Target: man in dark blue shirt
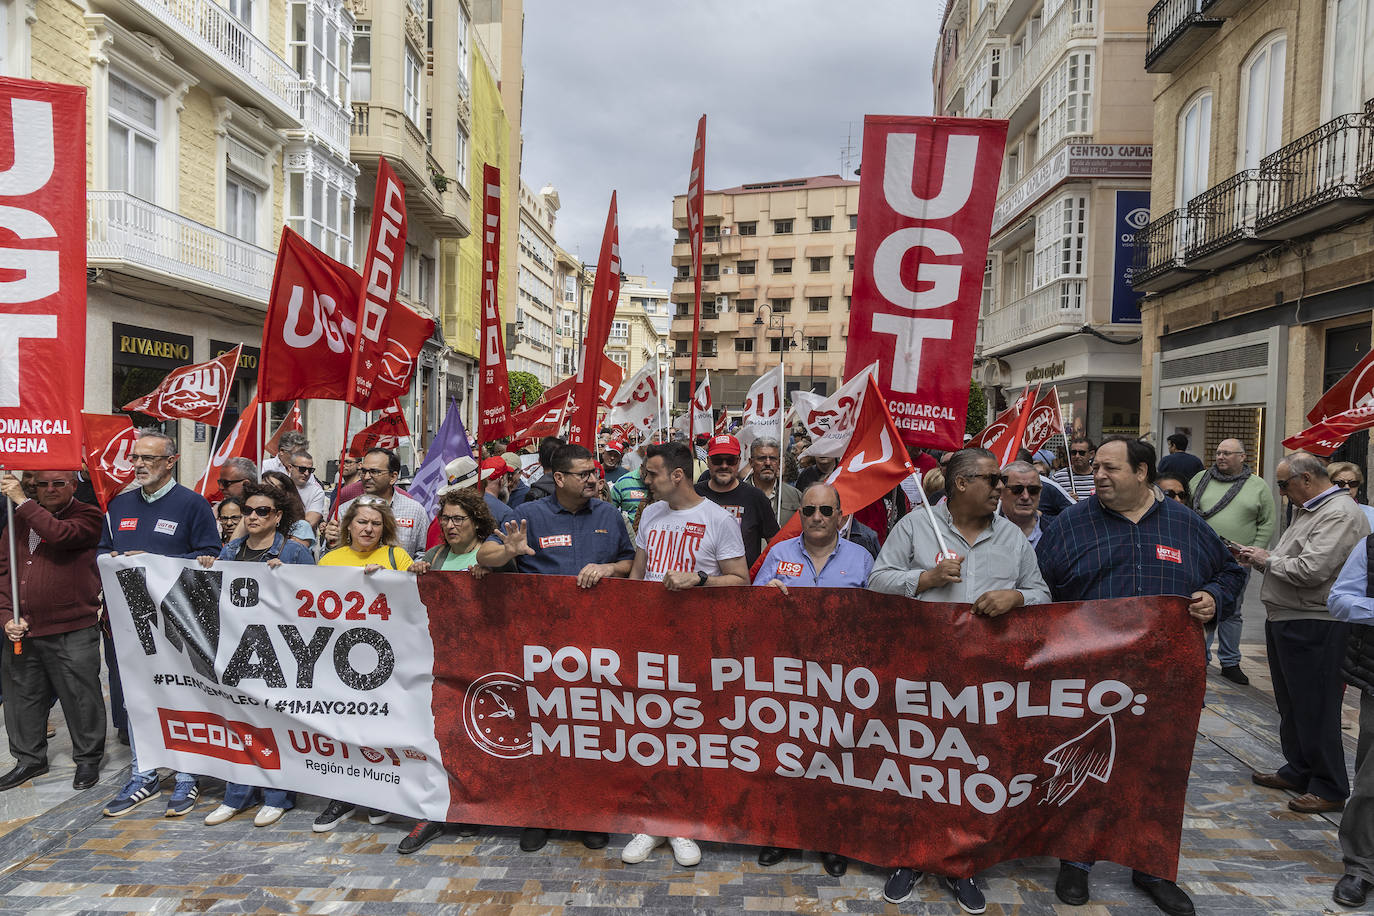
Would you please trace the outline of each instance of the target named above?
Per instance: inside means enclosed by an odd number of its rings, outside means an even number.
[[[1218,607],[1230,608],[1244,584],[1244,573],[1219,538],[1201,518],[1176,501],[1162,498],[1154,486],[1155,458],[1153,446],[1135,439],[1112,437],[1098,448],[1092,464],[1094,492],[1049,521],[1036,550],[1042,573],[1055,602],[1176,594],[1192,598],[1188,613],[1202,623],[1213,618]],[[1172,916],[1190,916],[1195,912],[1191,899],[1176,883],[1135,871],[1132,882],[1149,894],[1159,908]],[[1055,890],[1060,900],[1073,906],[1084,905],[1089,899],[1088,876],[1092,863],[1062,862]]]
[[[509,520],[488,538],[478,551],[477,563],[486,568],[498,568],[514,560],[520,573],[576,576],[579,587],[592,588],[604,577],[626,577],[632,568],[635,552],[621,513],[608,503],[594,497],[600,480],[592,453],[582,445],[570,444],[557,447],[550,460],[555,488],[553,495],[521,504],[514,509]],[[549,835],[548,828],[525,827],[519,844],[523,851],[532,852],[544,847]],[[603,849],[610,839],[606,833],[584,832],[583,843],[589,849]]]

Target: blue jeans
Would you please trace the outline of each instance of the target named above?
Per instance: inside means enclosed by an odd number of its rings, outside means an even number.
[[[129,732],[131,757],[131,775],[145,781],[154,777],[159,773],[156,769],[144,771],[138,768],[137,753],[132,728]],[[180,772],[175,772],[175,783],[179,785],[194,784],[197,779],[196,775]]]
[[[1245,592],[1249,579],[1250,571],[1246,567],[1244,581],[1239,595],[1233,606],[1234,612],[1213,629],[1208,629],[1205,635],[1206,659],[1210,663],[1213,640],[1217,641],[1217,653],[1220,664],[1227,667],[1240,665],[1241,657],[1239,646],[1243,627],[1243,620],[1241,610]],[[1223,608],[1218,608],[1218,617]]]
[[[295,807],[295,793],[287,790],[264,788],[260,789],[256,787],[227,782],[224,797],[224,804],[237,809],[243,809],[249,806],[260,792],[263,805],[289,810]]]

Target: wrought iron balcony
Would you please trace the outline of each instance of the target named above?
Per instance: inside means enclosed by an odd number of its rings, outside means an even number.
[[[1261,160],[1260,170],[1263,176],[1274,179],[1262,184],[1255,232],[1260,238],[1272,240],[1294,238],[1342,221],[1368,209],[1374,201],[1364,196],[1361,189],[1360,167],[1362,152],[1374,139],[1374,126],[1361,112],[1339,116]]]
[[[210,296],[227,297],[266,308],[275,262],[274,252],[244,241],[120,191],[88,191],[88,261],[91,266],[115,268],[180,289],[192,289]]]
[[[1366,196],[1374,196],[1374,142],[1371,142],[1367,133],[1359,149],[1358,180],[1361,187]],[[1363,117],[1366,125],[1374,125],[1374,99],[1369,99],[1364,106]]]
[[[1185,207],[1169,212],[1149,224],[1135,236],[1135,256],[1132,284],[1137,291],[1154,292],[1180,285],[1200,271],[1188,269],[1184,255],[1198,237],[1199,216]]]
[[[1212,269],[1241,260],[1268,244],[1256,236],[1256,222],[1263,188],[1277,183],[1277,178],[1264,174],[1257,168],[1240,172],[1196,197],[1187,204],[1187,212],[1196,217],[1194,237],[1184,256],[1189,267]]]
[[[1218,5],[1205,0],[1159,0],[1148,14],[1145,68],[1150,73],[1169,73],[1190,56],[1220,28],[1225,20],[1207,12],[1204,8]]]
[[[1004,307],[985,315],[982,323],[983,351],[986,355],[995,355],[1023,348],[1045,338],[1079,330],[1085,323],[1086,281],[1078,278],[1055,281]]]

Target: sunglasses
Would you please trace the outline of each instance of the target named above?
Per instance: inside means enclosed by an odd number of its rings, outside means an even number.
[[[828,518],[832,516],[836,511],[835,507],[828,505],[803,505],[800,510],[804,517],[809,518],[813,516],[819,511],[823,517]]]
[[[313,474],[315,470],[315,466],[292,466],[291,470],[308,474]]]
[[[709,458],[710,463],[714,465],[737,465],[740,457],[732,455],[716,455]]]
[[[990,487],[995,488],[1006,485],[1007,476],[1000,474],[990,473],[988,474],[968,475],[967,479],[981,479],[986,481]]]
[[[1161,491],[1165,497],[1181,501],[1184,499],[1184,492],[1181,490],[1176,490],[1164,488],[1161,488]]]
[[[261,518],[266,518],[279,510],[274,506],[270,507],[266,506],[255,506],[253,507],[246,507],[245,511],[245,515],[254,515]]]
[[[1333,484],[1340,487],[1350,489],[1357,489],[1360,485],[1360,481],[1353,479],[1348,480],[1332,480]]]
[[[70,483],[70,481],[62,480],[46,482],[34,482],[33,486],[37,488],[53,488],[58,489],[67,487]]]
[[[1290,481],[1289,479],[1276,479],[1276,485],[1280,491],[1285,491]]]
[[[1070,450],[1070,454],[1073,456],[1086,456],[1090,454],[1090,450],[1078,450]]]
[[[577,477],[586,482],[599,472],[594,468],[583,471],[563,471],[557,472],[566,476]]]
[[[232,479],[218,478],[217,482],[221,489],[224,489],[232,485],[246,482],[246,479]]]
[[[379,497],[371,495],[363,495],[358,497],[355,501],[358,505],[368,507],[380,507],[389,505],[386,501]]]
[[[1006,487],[1012,494],[1019,497],[1024,493],[1028,492],[1033,496],[1038,497],[1041,493],[1043,488],[1039,485],[1010,485]]]
[[[130,463],[136,464],[141,463],[153,463],[175,456],[167,455],[150,455],[132,454],[129,459]]]

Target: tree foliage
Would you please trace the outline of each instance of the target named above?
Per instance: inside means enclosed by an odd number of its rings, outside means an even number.
[[[965,428],[966,434],[976,436],[983,431],[987,424],[987,399],[980,385],[975,381],[971,381],[969,390],[968,405]]]
[[[542,397],[544,388],[533,374],[522,371],[512,371],[508,375],[512,410],[518,410],[524,397],[528,407],[534,406]]]

